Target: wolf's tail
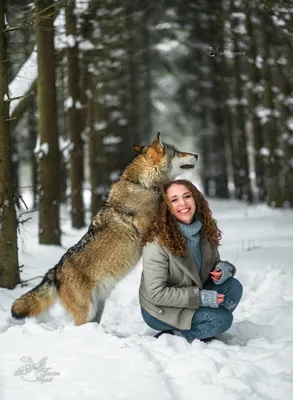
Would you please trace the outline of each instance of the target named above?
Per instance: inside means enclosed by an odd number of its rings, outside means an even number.
[[[13,303],[11,311],[12,316],[17,319],[22,319],[28,317],[33,317],[37,316],[45,311],[52,305],[56,302],[57,293],[56,268],[51,268],[44,277],[41,283],[33,289],[27,293],[23,295]]]

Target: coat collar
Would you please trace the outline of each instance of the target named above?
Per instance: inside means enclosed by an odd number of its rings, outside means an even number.
[[[182,256],[176,255],[170,252],[169,254],[179,268],[188,275],[197,286],[201,289],[203,285],[202,280],[206,278],[206,274],[210,272],[206,270],[208,269],[210,270],[209,260],[208,262],[209,257],[208,257],[211,247],[209,243],[202,233],[201,235],[201,241],[202,259],[202,263],[201,274],[199,274],[198,270],[190,250],[188,248],[186,254]]]

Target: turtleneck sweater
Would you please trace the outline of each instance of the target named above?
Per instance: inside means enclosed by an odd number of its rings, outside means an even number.
[[[190,224],[186,224],[179,222],[178,223],[179,229],[186,241],[187,245],[191,252],[199,273],[200,273],[202,265],[202,261],[201,240],[201,233],[202,225],[200,221],[199,220],[195,220]]]
[[[178,222],[179,229],[186,241],[187,245],[191,252],[195,263],[199,273],[200,273],[202,265],[201,237],[201,233],[202,225],[199,220],[195,219],[191,224],[186,224]],[[200,290],[200,302],[201,306],[216,308],[218,308],[217,299],[217,292],[213,290]]]

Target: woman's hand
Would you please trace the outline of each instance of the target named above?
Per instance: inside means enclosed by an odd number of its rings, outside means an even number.
[[[216,299],[217,304],[220,304],[224,302],[224,299],[225,295],[223,294],[217,294],[217,301]]]
[[[222,294],[218,294],[217,291],[213,290],[209,290],[203,289],[200,292],[200,306],[206,307],[217,308],[218,308],[220,304],[224,302],[224,295]]]
[[[216,269],[210,272],[211,277],[213,281],[217,282],[221,279],[222,275],[222,271],[221,269],[217,267]]]

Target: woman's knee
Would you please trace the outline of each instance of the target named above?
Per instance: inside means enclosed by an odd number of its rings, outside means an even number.
[[[239,280],[233,277],[232,279],[231,277],[231,286],[234,293],[237,297],[238,302],[239,302],[242,296],[243,292],[243,287]]]
[[[233,320],[233,316],[232,312],[221,306],[220,307],[218,310],[218,325],[220,332],[218,333],[221,333],[225,332],[232,326]]]
[[[218,307],[220,308],[214,309],[216,308],[200,307],[195,314],[192,323],[192,330],[196,332],[201,331],[205,333],[205,337],[215,336],[224,332],[228,330],[231,326],[233,321],[233,317],[232,313],[223,306]]]

